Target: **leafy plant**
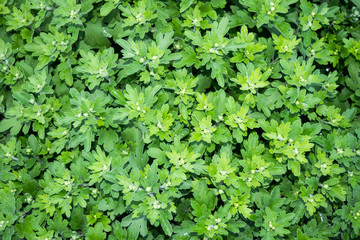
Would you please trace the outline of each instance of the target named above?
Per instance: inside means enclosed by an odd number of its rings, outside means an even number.
[[[360,115],[360,5],[358,0],[209,0],[156,1],[152,0],[1,0],[0,5],[0,239],[90,239],[127,239],[232,240],[266,239],[360,239]]]

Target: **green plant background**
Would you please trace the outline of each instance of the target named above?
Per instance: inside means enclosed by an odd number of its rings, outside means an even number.
[[[294,239],[305,240],[336,239],[358,239],[360,235],[360,127],[359,111],[360,101],[360,0],[327,0],[323,1],[291,0],[170,0],[166,1],[148,0],[0,0],[0,239],[88,239],[92,240],[111,239]]]

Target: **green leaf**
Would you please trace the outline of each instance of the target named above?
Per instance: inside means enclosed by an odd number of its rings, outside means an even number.
[[[214,8],[224,8],[226,4],[226,0],[211,0],[211,3]]]
[[[118,141],[118,137],[117,133],[113,130],[109,129],[111,130],[103,130],[99,131],[99,140],[98,138],[99,144],[104,144],[104,148],[107,152],[111,152],[114,149],[115,143],[119,142]]]
[[[211,75],[212,78],[216,79],[220,87],[224,87],[225,86],[225,82],[224,75],[228,74],[227,73],[227,70],[225,66],[223,65],[226,63],[218,59],[216,59],[211,65],[212,70]]]
[[[295,176],[300,176],[300,162],[296,161],[289,161],[288,165],[289,169],[293,172]]]
[[[13,127],[14,125],[14,120],[12,119],[3,119],[0,123],[0,132],[3,132]]]
[[[164,231],[166,235],[171,236],[173,231],[172,227],[170,223],[166,217],[163,213],[162,211],[160,214],[160,222],[161,226]]]
[[[86,222],[86,217],[84,214],[84,209],[79,207],[75,207],[72,212],[71,214],[71,218],[69,224],[70,225],[72,229],[76,230],[80,230],[81,229],[85,226]]]
[[[117,5],[113,2],[119,2],[117,1],[111,1],[107,2],[103,5],[102,6],[100,10],[100,15],[103,16],[107,16],[111,11],[115,9]]]
[[[88,23],[85,29],[85,36],[84,41],[90,46],[94,48],[96,48],[109,47],[111,44],[107,37],[105,37],[103,33],[104,29],[101,21],[99,21],[95,23]],[[104,9],[107,11],[112,10],[112,8],[106,9],[106,5],[110,6],[111,7],[112,2],[108,2],[103,5],[103,6],[100,11],[100,14],[103,16],[107,15],[109,12],[106,13]]]
[[[94,228],[92,227],[90,227],[86,234],[86,239],[91,240],[101,240],[106,239],[106,234],[107,233],[103,232],[103,225],[101,223],[97,223]]]
[[[114,237],[115,235],[116,239],[128,239],[127,237],[127,233],[126,229],[122,228],[120,222],[116,221],[113,225],[114,233]]]
[[[41,146],[38,142],[35,136],[34,135],[30,135],[28,139],[28,144],[31,148],[34,154],[38,154],[40,152]]]
[[[180,11],[181,13],[188,9],[192,4],[193,2],[193,0],[182,0],[180,4]]]
[[[59,71],[59,75],[60,79],[65,80],[65,81],[68,86],[72,86],[73,84],[73,73],[71,65],[70,60],[68,60],[61,63],[57,66],[57,70]]]

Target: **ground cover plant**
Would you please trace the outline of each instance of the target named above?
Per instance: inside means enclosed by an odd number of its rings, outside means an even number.
[[[212,239],[297,239],[301,240],[340,239],[360,239],[360,121],[359,117],[360,95],[360,0],[202,0],[81,0],[0,0],[0,239],[87,239],[92,240],[113,239],[177,239],[181,240]]]

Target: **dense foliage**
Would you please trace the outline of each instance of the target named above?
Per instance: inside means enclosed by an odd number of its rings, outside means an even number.
[[[179,0],[0,0],[0,239],[87,239],[91,240],[112,239],[177,239],[181,240],[210,239],[360,239],[360,23],[360,0]]]

